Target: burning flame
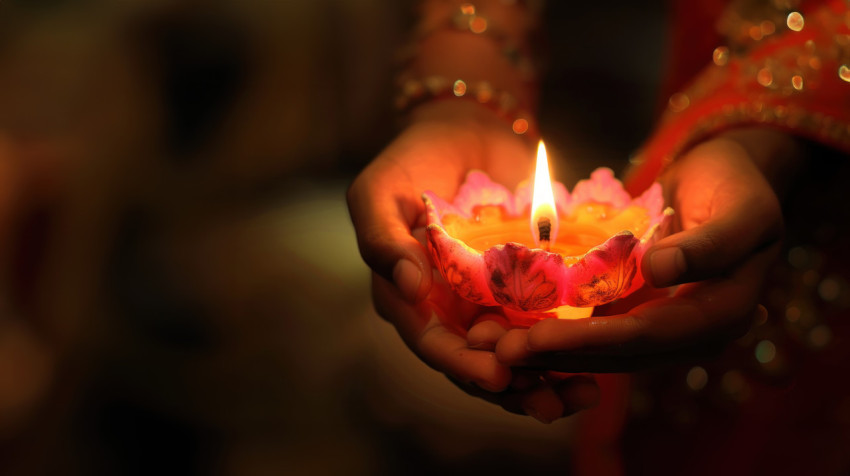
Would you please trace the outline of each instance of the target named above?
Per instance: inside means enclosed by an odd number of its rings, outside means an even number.
[[[530,224],[532,234],[536,246],[549,250],[556,240],[558,231],[558,216],[550,178],[547,154],[542,139],[539,143],[538,148],[533,190],[532,209]]]

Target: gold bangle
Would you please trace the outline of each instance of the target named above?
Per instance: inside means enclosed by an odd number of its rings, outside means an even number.
[[[524,135],[531,131],[530,135],[535,135],[537,130],[533,121],[533,117],[529,110],[521,105],[515,96],[506,91],[494,89],[490,83],[486,81],[469,82],[462,79],[453,80],[440,76],[428,76],[423,78],[409,79],[403,82],[395,102],[396,109],[401,112],[405,112],[430,101],[456,98],[474,101],[492,110],[499,117],[510,123],[512,131],[518,135]]]
[[[437,24],[424,28],[420,25],[408,43],[400,48],[397,53],[397,59],[400,69],[405,69],[418,55],[419,45],[429,37],[441,31],[450,31],[467,33],[488,38],[496,45],[500,53],[519,74],[522,81],[527,82],[535,81],[539,64],[532,56],[529,48],[524,40],[517,40],[491,23],[487,17],[482,14],[472,2],[453,6],[455,12]]]

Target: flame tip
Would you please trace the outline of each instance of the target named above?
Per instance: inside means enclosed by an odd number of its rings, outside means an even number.
[[[548,159],[544,143],[541,139],[539,142],[535,170],[530,224],[533,237],[537,246],[544,242],[551,246],[557,237],[558,223],[557,205],[555,201],[549,170]],[[545,234],[540,224],[544,220],[551,223]],[[544,237],[551,232],[548,240]]]

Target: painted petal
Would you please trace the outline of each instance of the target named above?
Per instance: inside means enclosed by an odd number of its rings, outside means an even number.
[[[581,260],[570,267],[569,285],[563,287],[564,294],[560,303],[578,307],[597,306],[607,303],[624,296],[626,291],[631,288],[632,281],[638,270],[637,265],[637,257],[631,252],[640,241],[629,232],[623,232],[612,237],[601,245],[589,251]]]
[[[599,167],[593,172],[590,179],[579,181],[573,191],[571,199],[573,203],[582,203],[593,202],[610,204],[618,208],[623,209],[631,202],[631,197],[624,189],[621,182],[614,178],[613,170],[603,167]]]
[[[515,243],[496,246],[485,252],[484,257],[489,277],[487,283],[494,299],[499,304],[508,308],[523,311],[547,310],[558,306],[558,289],[563,271],[563,260],[561,256],[538,249],[533,250]]]
[[[661,214],[664,207],[664,201],[661,184],[656,181],[640,196],[632,200],[630,205],[642,207],[647,210],[648,213],[651,218],[651,224],[659,222],[662,218]]]
[[[636,260],[637,271],[634,276],[630,285],[625,290],[618,298],[622,298],[627,296],[640,289],[645,285],[645,281],[640,270],[640,260]]]
[[[483,256],[456,239],[449,236],[442,227],[430,223],[427,227],[428,246],[433,262],[454,291],[460,296],[468,300],[481,305],[497,305],[486,283],[487,272]]]
[[[431,224],[432,223],[442,225],[442,217],[448,214],[463,215],[454,206],[441,198],[432,191],[427,191],[423,193],[422,198],[426,208],[427,223]]]
[[[494,183],[483,172],[471,172],[461,187],[453,204],[446,202],[430,191],[423,194],[428,220],[428,247],[435,264],[455,293],[472,302],[486,306],[501,305],[508,309],[535,312],[548,310],[561,305],[584,307],[602,305],[632,293],[645,283],[638,267],[646,250],[664,233],[672,218],[672,209],[663,209],[662,187],[656,183],[633,201],[609,169],[599,168],[592,174],[591,179],[579,182],[573,194],[569,194],[563,184],[555,183],[554,190],[560,214],[568,214],[574,203],[591,202],[607,203],[622,209],[630,205],[645,207],[650,217],[650,226],[640,239],[627,232],[618,233],[598,247],[592,249],[573,265],[565,266],[560,255],[511,243],[495,246],[482,254],[447,234],[442,225],[442,218],[449,213],[469,217],[476,205],[501,205],[506,212],[515,216],[526,211],[531,200],[530,182],[521,183],[514,196],[505,187]]]
[[[510,191],[502,185],[491,181],[489,177],[486,173],[479,171],[472,171],[467,174],[466,180],[459,189],[454,200],[455,207],[462,212],[464,216],[468,217],[472,215],[474,206],[487,205],[502,205],[508,214],[514,215],[514,198]]]
[[[630,285],[622,295],[621,297],[627,296],[641,288],[645,283],[645,279],[642,272],[642,261],[646,252],[657,240],[660,234],[658,232],[660,227],[656,225],[649,230],[633,249],[632,254],[635,260],[635,266],[637,271]]]
[[[657,214],[650,216],[650,222],[649,226],[641,238],[641,242],[644,250],[651,246],[655,241],[668,235],[670,231],[670,229],[675,212],[672,208],[668,207]]]
[[[660,239],[666,236],[674,214],[672,208],[668,207],[658,214],[652,217],[652,223],[632,252],[636,259],[636,264],[638,271],[635,275],[631,285],[622,296],[624,297],[637,290],[645,284],[645,280],[642,275],[642,261],[646,251]]]

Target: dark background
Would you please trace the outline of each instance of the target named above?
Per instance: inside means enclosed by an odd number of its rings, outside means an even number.
[[[386,0],[60,1],[4,0],[0,5],[0,168],[22,171],[6,262],[12,268],[4,336],[0,342],[0,437],[0,470],[5,474],[407,474],[566,471],[574,435],[573,419],[546,426],[467,396],[415,358],[370,307],[368,270],[359,258],[344,200],[345,186],[393,136],[393,54],[412,22],[411,3]],[[569,186],[601,164],[619,171],[650,130],[657,107],[665,31],[663,3],[607,2],[550,2],[544,18],[548,66],[539,115],[558,178]]]

